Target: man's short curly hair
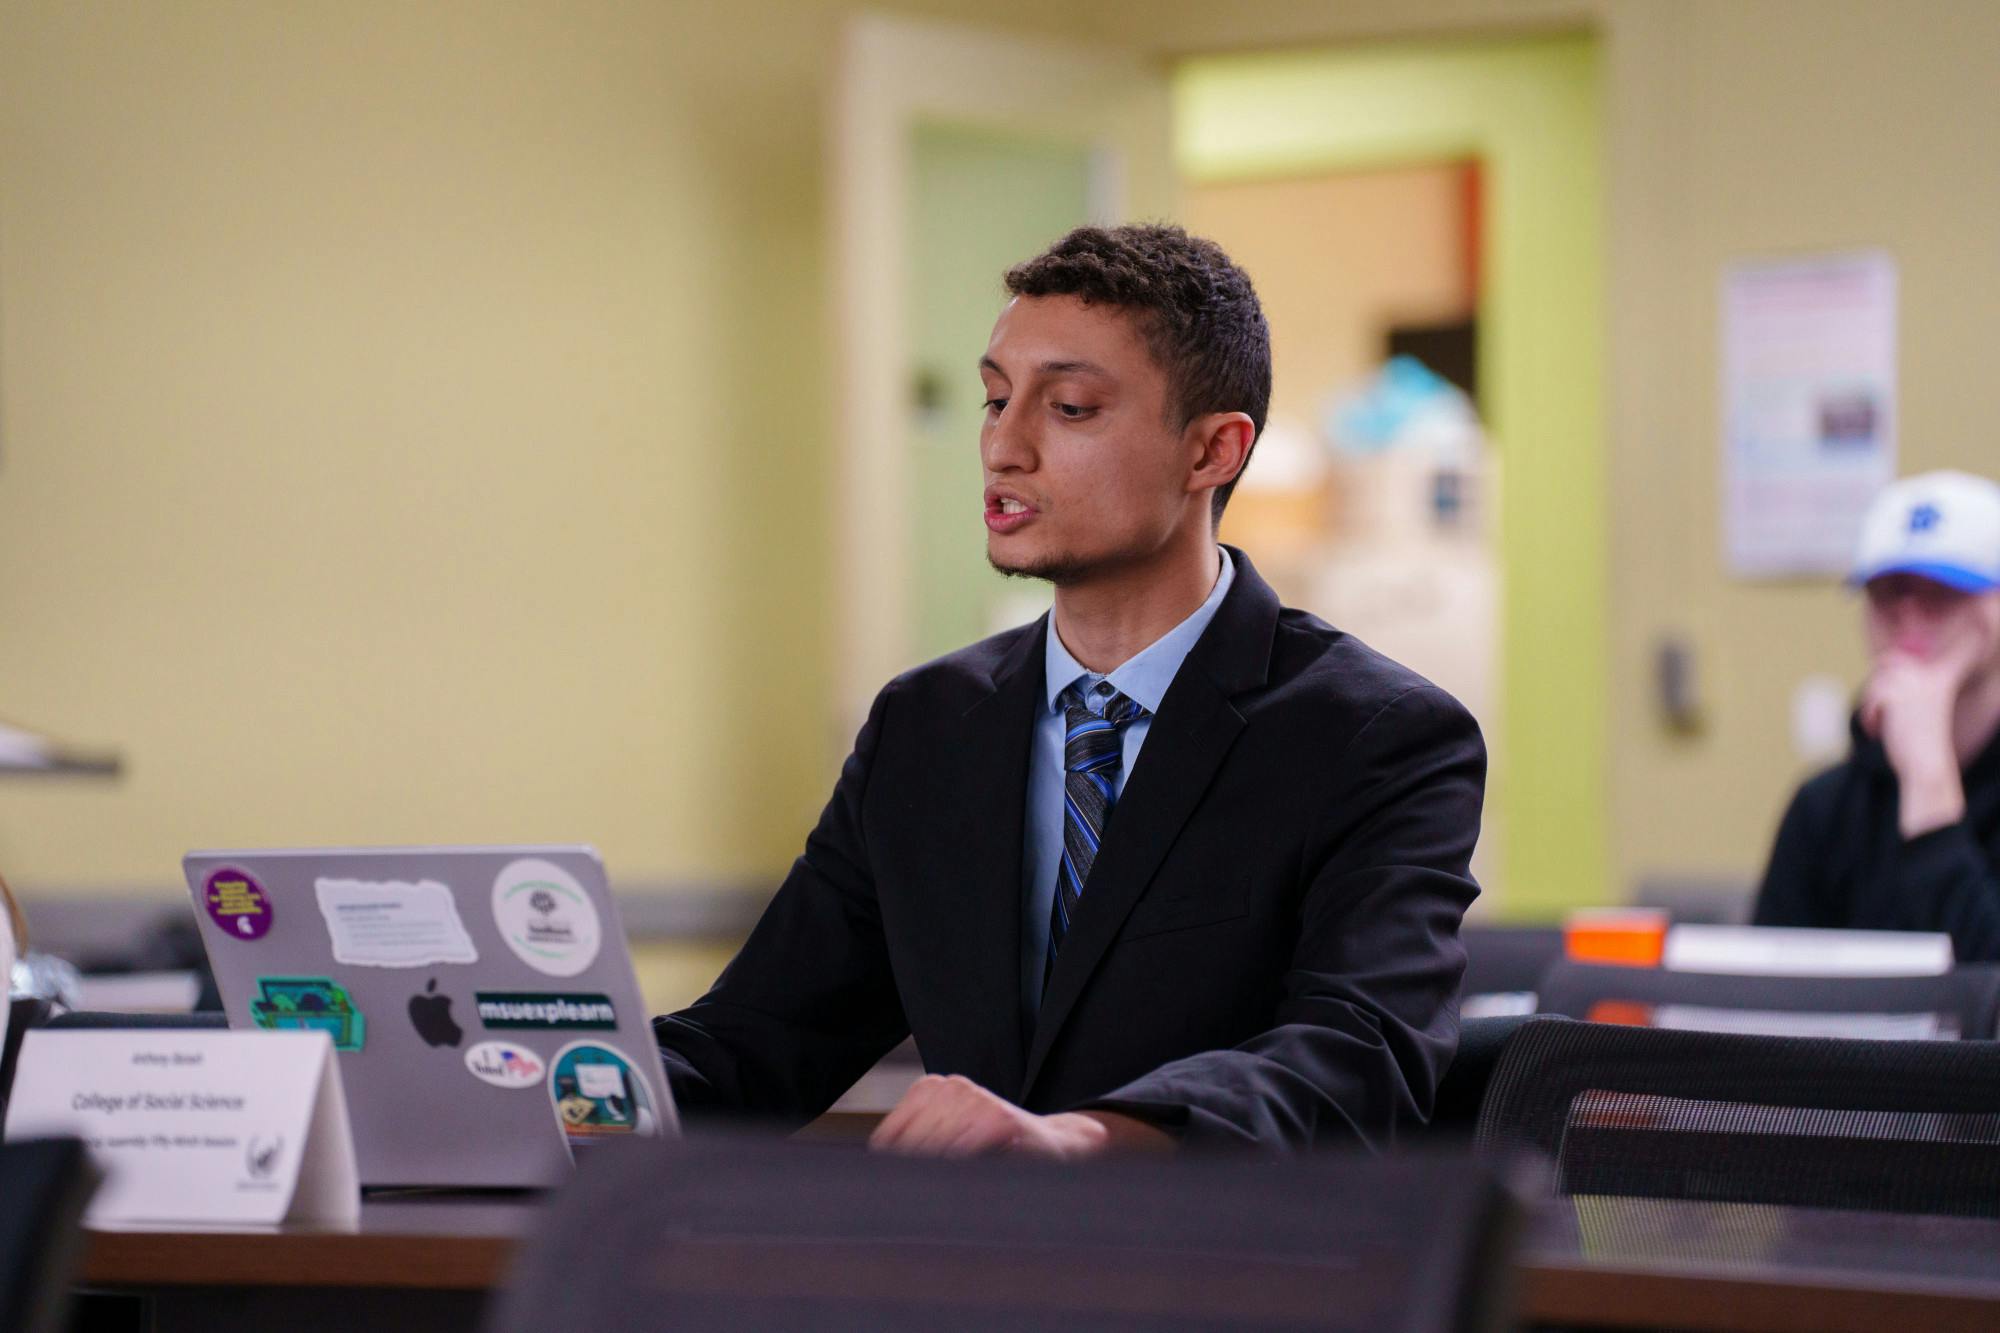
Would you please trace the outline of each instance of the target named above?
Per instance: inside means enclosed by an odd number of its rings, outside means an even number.
[[[1207,412],[1243,412],[1251,418],[1257,436],[1263,432],[1272,388],[1268,327],[1250,279],[1212,240],[1191,236],[1178,226],[1150,224],[1075,228],[1040,255],[1011,268],[1003,277],[1007,291],[1018,297],[1069,296],[1131,311],[1152,356],[1168,376],[1171,411],[1178,411],[1180,426]],[[1212,513],[1219,520],[1234,485],[1234,480],[1215,490]]]

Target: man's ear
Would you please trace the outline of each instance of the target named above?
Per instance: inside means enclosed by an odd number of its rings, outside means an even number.
[[[1235,480],[1247,462],[1255,441],[1256,431],[1251,418],[1244,412],[1203,414],[1189,423],[1186,439],[1193,453],[1193,466],[1186,485],[1189,492],[1212,491]]]

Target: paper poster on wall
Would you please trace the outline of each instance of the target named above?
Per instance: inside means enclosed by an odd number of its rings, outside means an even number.
[[[1724,273],[1721,298],[1724,540],[1729,571],[1742,578],[1845,574],[1850,567],[1862,515],[1872,495],[1895,475],[1897,404],[1897,270],[1887,252],[1871,251],[1730,266]]]

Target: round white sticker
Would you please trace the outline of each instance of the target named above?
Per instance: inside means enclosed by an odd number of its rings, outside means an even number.
[[[546,1069],[543,1061],[531,1051],[516,1043],[496,1041],[485,1041],[474,1045],[465,1052],[465,1062],[469,1071],[484,1082],[503,1088],[522,1089],[538,1086]]]
[[[539,972],[557,977],[573,977],[588,968],[597,956],[602,936],[597,909],[575,878],[556,864],[537,858],[526,858],[509,863],[498,875],[493,890],[493,912],[499,932],[516,955]]]

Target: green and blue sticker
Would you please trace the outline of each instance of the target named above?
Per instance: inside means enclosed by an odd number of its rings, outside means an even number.
[[[556,1114],[572,1154],[579,1148],[615,1136],[659,1134],[660,1120],[644,1080],[620,1052],[599,1042],[578,1040],[563,1047],[551,1062],[548,1083]]]
[[[360,1051],[365,1039],[365,1019],[343,987],[327,977],[261,977],[257,979],[259,994],[249,1005],[255,1026],[270,1030],[320,1030],[328,1033],[338,1051]]]

